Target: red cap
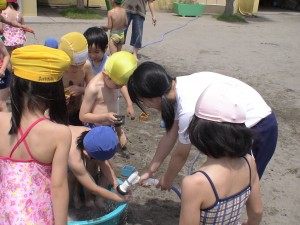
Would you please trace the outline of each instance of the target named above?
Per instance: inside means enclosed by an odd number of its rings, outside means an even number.
[[[13,2],[17,2],[17,0],[6,0],[7,3]]]

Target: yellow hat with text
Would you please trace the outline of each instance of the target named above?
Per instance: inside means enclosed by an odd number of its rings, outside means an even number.
[[[121,85],[126,85],[130,76],[132,75],[134,71],[137,67],[137,62],[134,56],[130,53],[126,51],[120,51],[113,54],[108,59],[105,65],[105,70],[108,74],[109,76],[116,84]]]
[[[74,65],[81,65],[85,63],[87,59],[88,55],[88,44],[86,38],[81,33],[77,32],[71,32],[67,34],[63,36],[62,35],[59,45],[58,49],[62,50],[68,54],[71,59],[71,64]]]
[[[14,75],[21,78],[37,82],[46,83],[51,83],[59,81],[62,77],[64,72],[70,65],[71,61],[69,56],[64,52],[60,50],[40,45],[30,45],[18,48],[13,51],[10,59],[12,66],[14,70]]]

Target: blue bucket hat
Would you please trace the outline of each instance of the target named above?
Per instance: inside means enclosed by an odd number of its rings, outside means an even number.
[[[83,140],[84,149],[85,149],[89,156],[95,159],[100,160],[107,160],[113,157],[116,152],[117,147],[118,145],[118,141],[115,133],[112,127],[106,126],[99,126],[90,130],[86,135]]]

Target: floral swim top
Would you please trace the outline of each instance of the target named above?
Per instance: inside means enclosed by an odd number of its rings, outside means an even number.
[[[16,47],[21,47],[25,44],[26,40],[25,32],[21,29],[16,27],[11,26],[7,24],[3,23],[3,36],[5,37],[4,44],[5,46]],[[4,12],[1,14],[7,19],[8,19],[8,15]],[[19,22],[19,16],[17,16],[16,21]]]
[[[47,118],[41,118],[36,121],[23,133],[21,129],[19,129],[21,136],[20,138],[11,151],[9,156],[0,156],[0,225],[6,225],[10,224],[17,225],[50,225],[54,225],[54,220],[51,199],[51,193],[50,189],[51,185],[51,177],[52,165],[39,162],[33,158],[25,138],[32,128],[38,123]],[[27,151],[31,158],[32,159],[24,160],[16,159],[12,158],[12,154],[17,150],[17,148],[22,142],[25,146]]]

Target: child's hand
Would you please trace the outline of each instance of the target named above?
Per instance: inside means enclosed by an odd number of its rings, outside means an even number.
[[[111,124],[109,125],[113,125],[118,122],[117,114],[113,112],[108,112],[106,116],[106,121],[107,121]]]
[[[81,95],[84,91],[84,88],[76,85],[71,85],[73,86],[70,86],[66,88],[69,92],[71,96],[77,96]]]
[[[131,120],[134,120],[135,118],[135,112],[133,106],[134,105],[129,105],[127,108],[127,116],[131,118]]]
[[[3,78],[5,75],[5,70],[1,69],[0,70],[0,78]]]
[[[156,23],[157,21],[155,17],[152,17],[152,22],[153,26],[156,26]]]

